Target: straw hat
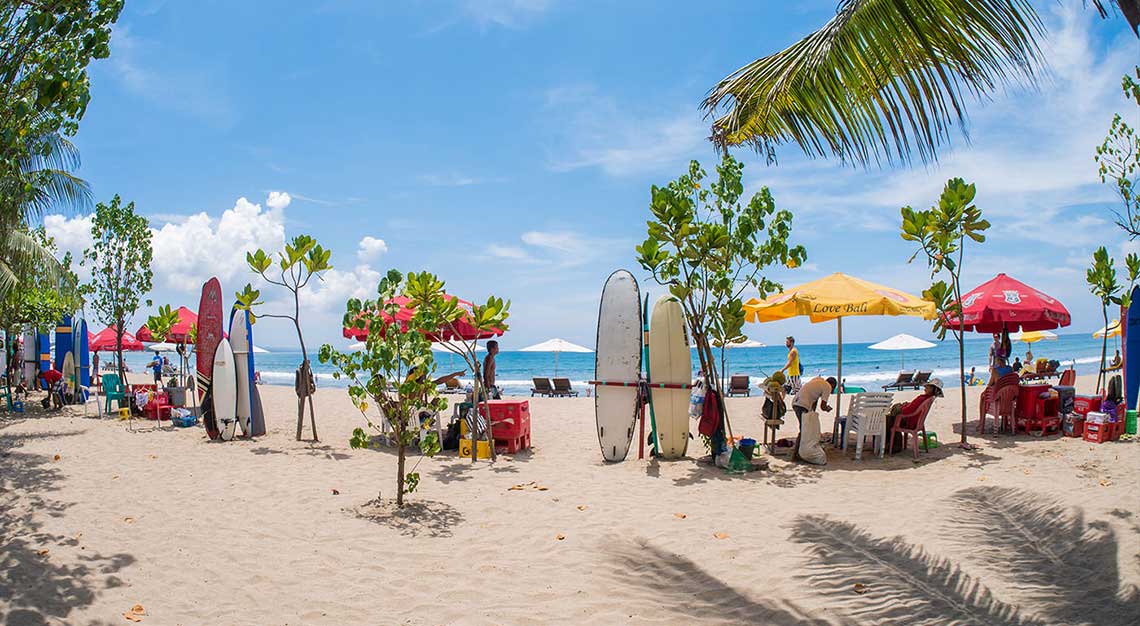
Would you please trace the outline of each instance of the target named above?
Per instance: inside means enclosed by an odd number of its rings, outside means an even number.
[[[924,384],[927,386],[931,386],[935,387],[936,391],[935,396],[940,397],[944,396],[943,389],[943,384],[940,378],[932,378]]]

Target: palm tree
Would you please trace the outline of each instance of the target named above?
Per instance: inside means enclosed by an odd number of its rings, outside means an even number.
[[[53,254],[28,232],[30,225],[41,220],[48,211],[54,209],[78,210],[91,204],[91,192],[87,183],[70,172],[80,165],[78,149],[60,134],[50,134],[35,142],[36,148],[17,161],[17,168],[0,177],[0,299],[20,283],[21,271],[31,270],[43,274],[48,278],[60,278],[62,267]]]
[[[1042,62],[1037,41],[1045,29],[1028,0],[840,0],[836,15],[820,29],[785,49],[746,65],[718,83],[701,106],[713,120],[713,140],[721,147],[749,145],[773,161],[776,146],[793,141],[810,157],[832,156],[858,165],[908,163],[916,156],[923,162],[936,161],[938,149],[949,141],[953,126],[965,127],[964,95],[983,97],[1014,82],[1034,83]],[[1112,0],[1136,32],[1140,19],[1140,0]],[[1093,0],[1096,10],[1107,17],[1110,0]]]

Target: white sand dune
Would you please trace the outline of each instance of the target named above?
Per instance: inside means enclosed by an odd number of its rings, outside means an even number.
[[[735,477],[689,459],[664,463],[635,459],[611,466],[600,461],[591,399],[532,399],[534,452],[473,465],[450,454],[418,462],[423,481],[404,514],[368,505],[379,494],[393,496],[395,456],[389,451],[350,450],[348,436],[362,421],[341,389],[320,390],[317,399],[321,443],[294,442],[295,398],[287,387],[262,387],[269,433],[255,441],[208,442],[202,429],[157,429],[145,421],[132,433],[124,422],[65,414],[0,415],[0,622],[8,624],[122,624],[132,605],[144,605],[143,624],[627,624],[972,623],[1140,623],[1140,495],[1140,445],[1130,441],[1096,445],[1068,438],[973,437],[977,388],[970,389],[971,437],[982,449],[969,453],[956,448],[957,390],[938,402],[928,423],[944,444],[913,462],[909,453],[858,462],[831,449],[827,467],[796,466],[776,457],[770,471]],[[759,399],[729,400],[736,433],[759,437]],[[965,591],[976,583],[993,596]]]

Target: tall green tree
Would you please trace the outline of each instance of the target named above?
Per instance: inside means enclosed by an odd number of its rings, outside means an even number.
[[[959,346],[960,381],[965,381],[964,340],[964,329],[961,323],[954,325],[947,320],[961,321],[962,305],[962,292],[961,277],[967,240],[980,244],[985,241],[984,233],[991,224],[982,218],[982,211],[973,203],[976,195],[976,186],[957,177],[947,182],[937,204],[924,211],[918,211],[908,206],[901,208],[902,222],[901,239],[918,243],[919,249],[907,262],[912,262],[920,254],[926,258],[932,281],[941,274],[947,278],[937,280],[923,292],[924,299],[933,302],[939,314],[933,328],[941,341],[948,331],[952,333]],[[969,447],[966,430],[967,415],[965,383],[960,385],[961,409],[961,447]]]
[[[249,268],[266,282],[287,290],[292,300],[292,313],[256,313],[257,317],[284,319],[293,322],[302,354],[302,362],[296,373],[298,404],[296,438],[299,442],[302,438],[304,410],[307,403],[314,441],[319,441],[312,398],[313,391],[311,366],[299,318],[301,293],[314,279],[321,280],[323,273],[334,268],[329,262],[331,251],[324,249],[309,235],[300,235],[285,245],[285,249],[274,256],[260,249],[247,253],[246,258]],[[237,293],[235,306],[255,314],[254,307],[262,304],[260,291],[247,284],[242,291]]]
[[[765,276],[765,271],[775,265],[800,266],[807,257],[803,246],[790,246],[792,212],[778,209],[766,186],[743,203],[743,165],[727,153],[716,168],[718,179],[705,184],[706,173],[697,161],[692,161],[686,174],[662,187],[652,186],[646,240],[636,247],[637,261],[646,270],[680,302],[707,386],[723,394],[722,373],[712,350],[714,344],[724,345],[744,340],[743,327],[745,316],[742,297],[746,291],[753,290],[762,298],[778,291],[781,285]],[[726,429],[731,436],[731,427],[725,414]]]
[[[419,411],[427,410],[438,415],[446,409],[447,403],[439,394],[433,379],[435,363],[427,334],[435,329],[426,315],[415,315],[405,327],[369,333],[363,350],[340,352],[327,343],[320,348],[319,358],[322,363],[330,363],[335,367],[334,378],[346,378],[349,383],[348,393],[354,404],[364,417],[370,431],[381,432],[391,428],[393,442],[397,448],[396,505],[402,508],[405,495],[415,490],[420,478],[414,467],[409,472],[406,465],[408,448],[418,439],[420,452],[428,458],[440,450],[440,443],[432,424],[420,424]],[[344,327],[385,328],[386,322],[395,318],[402,306],[393,300],[405,290],[406,281],[399,271],[390,270],[377,286],[377,299],[368,301],[348,300],[344,317]],[[353,448],[369,448],[375,444],[372,434],[362,428],[355,428],[350,443]],[[369,415],[369,408],[375,408],[378,420]]]
[[[1034,84],[1043,61],[1037,42],[1045,30],[1029,0],[839,0],[835,16],[818,30],[780,51],[752,62],[720,81],[708,95],[702,106],[713,119],[713,139],[721,146],[750,145],[773,161],[776,147],[791,142],[812,158],[829,156],[858,165],[908,163],[916,156],[925,163],[936,159],[938,151],[950,142],[953,127],[966,128],[968,99],[986,97],[1019,82]],[[1112,0],[1135,30],[1140,20],[1140,0]],[[1107,16],[1111,0],[1094,0],[1095,7]]]
[[[100,321],[116,329],[116,352],[120,379],[126,381],[122,355],[122,341],[127,325],[152,287],[153,274],[151,268],[152,259],[151,232],[147,218],[136,213],[134,202],[123,204],[119,196],[115,195],[109,204],[98,203],[92,222],[93,246],[85,250],[82,264],[90,270],[91,278],[86,287],[91,305]]]

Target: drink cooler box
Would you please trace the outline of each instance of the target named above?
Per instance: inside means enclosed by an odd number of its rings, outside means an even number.
[[[531,448],[531,423],[529,407],[529,400],[489,400],[487,407],[480,403],[479,408],[484,417],[488,417],[488,411],[496,447],[504,446],[508,454]]]

